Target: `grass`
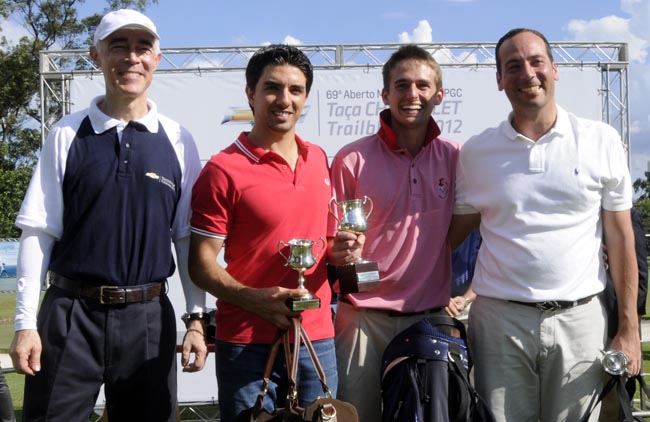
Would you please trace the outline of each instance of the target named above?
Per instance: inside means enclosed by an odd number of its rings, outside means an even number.
[[[15,313],[15,294],[3,293],[0,296],[0,353],[7,353],[13,337],[13,320]]]
[[[6,294],[0,294],[0,325],[4,325],[8,322],[11,326],[13,323],[13,319],[15,312],[15,294],[4,293]]]

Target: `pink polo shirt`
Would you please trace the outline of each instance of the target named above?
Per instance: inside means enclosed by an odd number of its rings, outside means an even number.
[[[240,283],[259,288],[277,286],[297,288],[298,273],[288,267],[278,252],[278,243],[300,238],[315,241],[326,236],[328,202],[332,195],[326,153],[317,146],[295,137],[300,151],[295,173],[279,155],[266,151],[250,142],[246,133],[242,133],[236,142],[209,160],[193,187],[191,231],[202,235],[224,239],[226,270]],[[243,310],[225,301],[219,301],[217,315],[217,340],[237,343],[271,343],[277,329],[257,315]],[[302,311],[303,324],[312,340],[334,337],[330,307],[331,291],[326,274],[326,251],[318,256],[317,264],[305,272],[306,288],[322,301],[320,309]],[[314,246],[313,252],[317,255],[322,248],[321,244]],[[288,256],[288,248],[283,249],[284,254]]]
[[[365,194],[373,200],[374,209],[368,220],[363,258],[378,262],[381,284],[380,290],[347,295],[356,307],[414,312],[448,305],[451,289],[451,250],[446,238],[453,211],[456,169],[460,145],[439,137],[440,131],[434,120],[430,120],[425,146],[414,156],[397,144],[396,137],[390,125],[390,112],[386,110],[380,114],[381,127],[378,133],[361,139],[345,146],[337,153],[332,163],[331,177],[337,200],[363,198]],[[327,235],[335,236],[337,221],[330,216]]]

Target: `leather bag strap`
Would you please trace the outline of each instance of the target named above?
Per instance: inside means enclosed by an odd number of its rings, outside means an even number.
[[[306,331],[300,322],[297,322],[297,326],[299,330],[302,341],[305,345],[312,362],[315,368],[322,386],[324,392],[327,397],[331,397],[331,391],[327,385],[326,376],[321,364],[318,358],[312,343],[309,338]]]
[[[267,392],[268,386],[271,377],[275,359],[279,348],[283,341],[283,335],[286,331],[280,330],[277,331],[265,368],[261,390],[257,397],[251,417],[257,418],[257,417],[262,410],[264,398]]]
[[[293,334],[293,352],[290,357],[287,354],[287,362],[289,382],[289,392],[294,394],[296,386],[300,351],[300,344],[304,343],[309,356],[320,380],[323,391],[327,397],[331,397],[331,393],[326,382],[326,376],[312,343],[308,336],[306,331],[298,318],[292,318],[292,326],[291,330]],[[290,341],[289,329],[285,334],[285,342]]]

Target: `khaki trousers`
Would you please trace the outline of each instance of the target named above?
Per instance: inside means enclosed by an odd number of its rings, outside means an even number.
[[[534,307],[478,296],[469,315],[469,344],[474,362],[475,386],[480,395],[488,402],[498,421],[516,422],[527,421],[534,422],[579,421],[586,410],[593,395],[601,391],[605,377],[600,360],[606,339],[606,321],[605,310],[597,297],[585,304],[564,310],[543,312]],[[592,414],[590,421],[597,421],[599,413],[597,408]]]

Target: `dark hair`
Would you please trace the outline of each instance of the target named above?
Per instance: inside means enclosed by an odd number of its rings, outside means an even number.
[[[548,41],[544,35],[540,32],[536,30],[527,28],[516,28],[512,29],[502,36],[497,43],[495,50],[495,56],[496,60],[497,74],[501,75],[501,60],[499,56],[499,52],[502,45],[505,41],[521,33],[525,32],[529,32],[537,36],[542,39],[545,45],[547,54],[550,60],[554,62],[552,50]]]
[[[382,70],[383,81],[384,89],[388,89],[390,84],[390,74],[394,67],[396,67],[399,62],[407,60],[416,60],[425,62],[435,71],[435,81],[438,89],[442,88],[442,71],[438,63],[428,51],[414,44],[409,44],[400,47],[397,51],[395,51],[385,63]]]
[[[313,81],[313,67],[307,56],[300,50],[293,46],[282,44],[273,44],[257,50],[249,60],[245,73],[247,86],[254,91],[257,84],[266,66],[271,65],[290,65],[300,69],[306,78],[306,89],[308,94]]]

